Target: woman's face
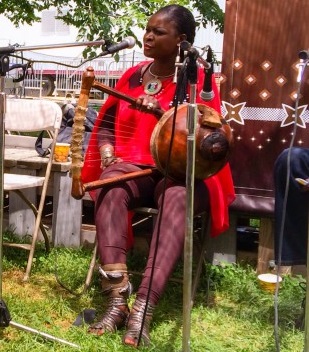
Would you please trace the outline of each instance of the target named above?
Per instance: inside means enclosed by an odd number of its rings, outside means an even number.
[[[185,34],[179,34],[175,26],[175,22],[170,19],[166,14],[160,13],[151,16],[146,27],[145,33],[143,39],[144,51],[144,55],[151,58],[158,59],[176,57],[178,50],[178,44],[185,39]]]

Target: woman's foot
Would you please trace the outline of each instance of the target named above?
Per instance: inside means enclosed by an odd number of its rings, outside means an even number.
[[[109,298],[108,306],[106,311],[103,315],[100,321],[94,324],[89,327],[88,332],[99,336],[107,332],[114,332],[119,329],[120,329],[126,325],[130,312],[127,303],[126,299],[122,298],[114,297]]]
[[[146,300],[140,299],[136,299],[136,300],[131,311],[127,325],[126,332],[123,338],[123,343],[131,346],[137,348],[140,344],[145,345],[149,345],[150,343],[149,328],[154,308],[151,304],[147,303],[147,310],[143,326],[141,337],[140,338],[141,327],[142,329],[143,318],[146,306]]]

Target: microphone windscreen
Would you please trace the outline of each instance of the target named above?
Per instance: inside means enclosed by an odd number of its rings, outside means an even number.
[[[204,101],[210,101],[214,98],[214,94],[213,90],[209,91],[210,92],[202,90],[200,93],[200,98]]]

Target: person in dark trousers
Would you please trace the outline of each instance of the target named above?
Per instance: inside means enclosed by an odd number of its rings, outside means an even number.
[[[284,266],[303,265],[307,264],[308,219],[309,180],[309,148],[305,148],[293,147],[294,148],[284,150],[278,157],[275,163],[274,168],[275,196],[275,255],[276,263],[280,263]],[[283,224],[282,219],[285,213],[285,220]],[[286,196],[287,183],[288,185],[288,192]]]

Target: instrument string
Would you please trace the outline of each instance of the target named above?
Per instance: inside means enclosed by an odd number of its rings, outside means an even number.
[[[115,122],[113,121],[109,121],[105,119],[104,124],[104,130],[106,130],[112,132],[118,132],[122,131],[122,137],[126,135],[130,136],[134,135],[134,133],[136,129],[136,125],[134,125],[131,123],[121,123],[121,127],[117,128],[116,126],[115,128]],[[99,132],[97,132],[97,134],[104,133],[102,132],[103,128],[99,126]],[[108,117],[108,115],[104,115],[107,117]],[[109,117],[112,117],[110,114]]]
[[[97,145],[97,141],[101,139],[102,140],[109,138],[115,134],[119,136],[125,144],[127,142],[129,144],[135,136],[135,129],[136,128],[131,125],[124,125],[125,127],[125,131],[123,131],[123,128],[106,128],[106,127],[102,130],[98,129],[97,131],[93,131],[92,134],[93,140],[92,138],[89,142],[88,147],[92,147]],[[149,146],[149,151],[148,153],[144,153],[136,152],[136,154],[131,156],[134,160],[134,156],[138,154],[140,158],[148,158],[151,156],[150,147],[150,143]],[[98,159],[93,157],[90,155],[89,161],[97,161]],[[120,157],[125,161],[131,161],[130,158],[123,158],[123,156]],[[116,147],[115,155],[117,158],[117,149]],[[112,124],[111,122],[108,124]]]

